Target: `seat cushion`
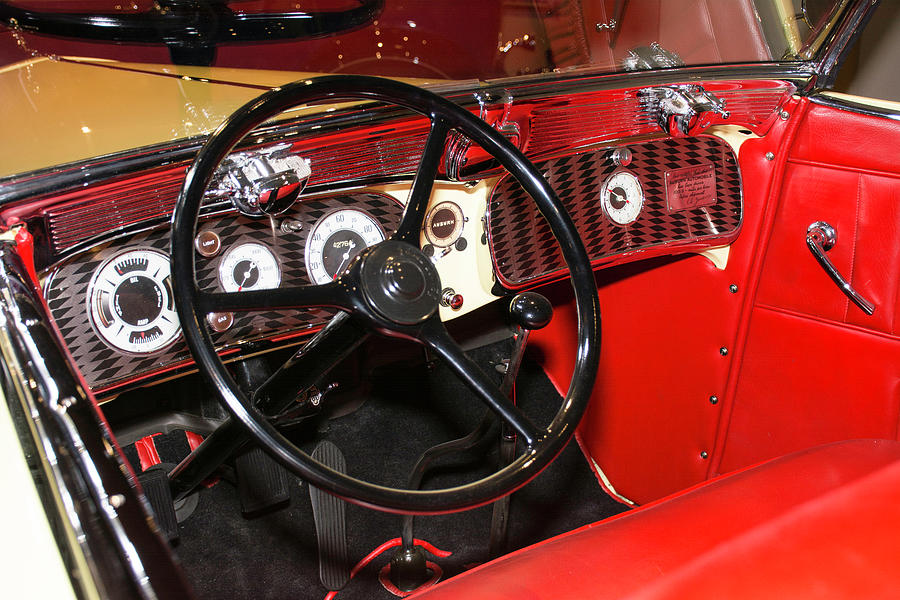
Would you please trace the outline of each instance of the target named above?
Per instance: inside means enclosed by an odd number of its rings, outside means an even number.
[[[859,597],[865,582],[872,581],[881,590],[896,589],[900,579],[900,553],[895,551],[900,522],[900,441],[860,440],[833,444],[806,450],[712,480],[651,504],[521,550],[481,566],[413,597],[430,600],[457,598],[518,600],[620,597],[747,597],[774,596]]]

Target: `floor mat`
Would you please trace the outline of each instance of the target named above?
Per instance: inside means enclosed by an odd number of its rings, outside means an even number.
[[[292,477],[290,506],[253,519],[242,518],[236,489],[226,482],[201,491],[198,509],[180,528],[181,540],[175,549],[200,598],[324,598],[328,591],[319,582],[315,531],[307,484]],[[380,483],[404,487],[409,472],[421,452],[433,444],[464,435],[478,423],[485,408],[444,367],[423,368],[384,371],[367,394],[367,400],[357,411],[331,421],[302,446],[309,451],[321,439],[330,439],[343,451],[351,475]],[[539,477],[513,495],[510,512],[509,550],[518,548],[625,510],[601,491],[575,441]],[[458,514],[415,518],[415,536],[453,554],[443,558],[427,557],[438,564],[447,578],[486,560],[492,507],[488,506]],[[383,543],[400,535],[402,518],[348,504],[347,526],[352,565]],[[519,378],[518,404],[537,423],[547,422],[556,412],[560,399],[540,369],[526,361]],[[491,472],[496,462],[496,451],[481,457],[463,457],[432,472],[424,484],[431,488],[458,483],[463,472],[470,480]],[[378,573],[390,560],[390,550],[376,558],[337,594],[336,600],[394,598],[378,582]],[[497,357],[497,351],[485,350],[475,358],[488,367]],[[132,445],[125,450],[131,460],[140,458]],[[171,445],[166,439],[164,453],[180,442],[177,438]],[[157,447],[165,440],[155,438]]]

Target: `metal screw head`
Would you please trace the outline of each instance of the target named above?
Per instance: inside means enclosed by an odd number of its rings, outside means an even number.
[[[708,453],[707,451],[701,451],[700,456],[703,460],[708,459],[709,454]]]
[[[729,290],[732,294],[736,294],[737,293],[739,288],[738,287],[736,284],[732,284],[729,286]]]
[[[788,119],[790,115],[787,110],[782,109],[779,113],[780,118],[783,120],[788,120]]]
[[[125,504],[126,500],[124,495],[120,494],[116,494],[109,497],[109,504],[114,508],[119,508]]]
[[[774,160],[775,156],[773,152],[769,151],[771,152],[767,152],[765,155],[766,160],[770,161]]]
[[[725,348],[724,346],[719,349],[720,355],[725,356],[728,354],[728,350],[726,346]]]
[[[709,398],[709,402],[714,405],[718,404],[719,400],[717,396],[715,395],[711,395]]]

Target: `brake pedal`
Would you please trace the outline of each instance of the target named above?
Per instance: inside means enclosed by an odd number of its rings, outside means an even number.
[[[169,481],[167,469],[160,467],[152,467],[139,475],[138,479],[151,507],[157,525],[164,536],[169,542],[173,542],[179,538],[178,524]]]
[[[253,449],[237,457],[235,464],[240,499],[243,513],[247,516],[252,516],[290,501],[289,480],[287,472],[267,454],[257,447]]]
[[[349,555],[346,534],[345,502],[340,499],[324,492],[311,485],[309,487],[318,543],[319,569],[321,583],[330,591],[340,590],[350,579]],[[321,441],[312,454],[312,458],[338,472],[346,473],[346,460],[338,447],[329,441]]]

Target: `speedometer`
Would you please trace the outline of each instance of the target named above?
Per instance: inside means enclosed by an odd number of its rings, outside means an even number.
[[[375,219],[362,211],[354,209],[342,209],[324,216],[313,228],[307,240],[305,257],[307,269],[312,283],[321,284],[333,281],[363,249],[384,240],[386,236]]]
[[[94,274],[88,287],[89,312],[93,326],[103,340],[117,350],[140,354],[149,353],[162,349],[174,340],[180,332],[180,325],[174,307],[170,281],[170,270],[168,257],[160,252],[147,249],[132,249],[119,254],[104,263]]]

